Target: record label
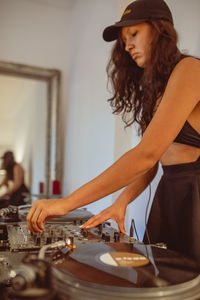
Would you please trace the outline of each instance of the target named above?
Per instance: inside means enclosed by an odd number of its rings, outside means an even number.
[[[134,253],[124,252],[111,252],[109,253],[105,253],[100,256],[100,259],[103,263],[114,266],[135,267],[140,267],[149,264],[149,259],[142,255]]]

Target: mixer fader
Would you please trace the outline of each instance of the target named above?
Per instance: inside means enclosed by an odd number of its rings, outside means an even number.
[[[42,246],[54,243],[61,240],[68,240],[70,244],[91,243],[103,241],[108,242],[118,242],[120,239],[120,235],[118,231],[111,227],[109,223],[102,224],[89,232],[84,229],[81,229],[79,225],[59,223],[49,223],[45,225],[45,228],[42,234],[38,233],[31,233],[27,230],[27,226],[25,222],[20,222],[18,223],[5,225],[7,229],[9,244],[10,251],[39,250]],[[122,238],[126,240],[126,235]]]

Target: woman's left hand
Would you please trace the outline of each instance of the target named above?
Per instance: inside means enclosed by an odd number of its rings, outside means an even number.
[[[119,205],[119,203],[115,202],[115,203],[108,207],[98,214],[92,217],[85,223],[81,226],[81,229],[86,229],[88,230],[100,224],[109,219],[112,219],[117,222],[119,229],[122,233],[127,234],[124,225],[124,219],[126,211],[126,206],[124,205]]]

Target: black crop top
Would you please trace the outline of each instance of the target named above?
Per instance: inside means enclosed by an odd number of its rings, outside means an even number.
[[[199,133],[192,127],[188,121],[186,121],[183,127],[175,139],[174,142],[180,143],[192,146],[199,148],[200,148],[200,133]]]

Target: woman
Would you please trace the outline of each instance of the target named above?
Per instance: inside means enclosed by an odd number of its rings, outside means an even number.
[[[115,113],[122,113],[122,117],[128,127],[135,121],[139,123],[142,136],[141,142],[137,146],[126,153],[118,160],[101,174],[64,199],[35,201],[27,217],[28,230],[42,232],[46,221],[55,215],[63,215],[74,209],[95,201],[125,187],[115,203],[85,223],[82,227],[89,229],[110,218],[114,219],[118,224],[121,232],[125,233],[124,224],[124,217],[127,205],[137,197],[148,185],[156,174],[159,160],[163,166],[164,174],[158,187],[148,225],[151,242],[166,242],[171,249],[175,249],[193,256],[200,260],[199,229],[199,214],[200,198],[199,185],[200,163],[197,159],[200,155],[200,102],[200,60],[182,55],[177,48],[177,37],[171,13],[165,2],[161,0],[137,0],[130,4],[124,12],[120,21],[105,29],[103,35],[104,40],[109,41],[116,40],[108,67],[108,75],[111,81],[114,93],[110,101]]]
[[[22,167],[17,163],[15,162],[14,155],[12,151],[8,151],[6,152],[5,152],[2,158],[3,160],[2,168],[6,171],[6,174],[3,180],[0,184],[0,187],[5,185],[6,187],[7,185],[7,192],[3,195],[0,197],[3,199],[8,199],[9,204],[17,206],[25,204],[24,201],[25,195],[23,194],[29,192],[28,188],[25,186],[24,181],[24,171]]]

